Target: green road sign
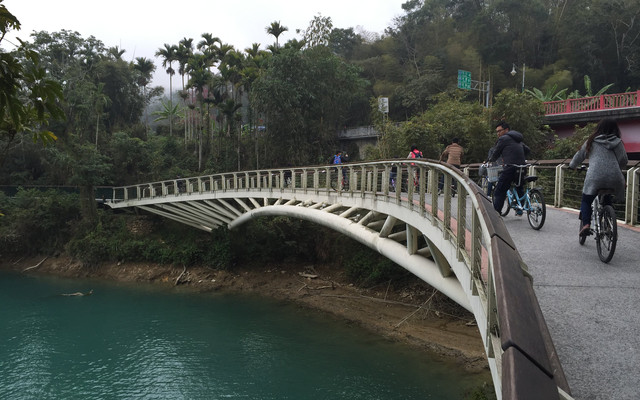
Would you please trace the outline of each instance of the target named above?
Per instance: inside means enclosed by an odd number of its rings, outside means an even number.
[[[458,70],[458,88],[469,90],[471,89],[471,72],[469,71],[462,70]]]

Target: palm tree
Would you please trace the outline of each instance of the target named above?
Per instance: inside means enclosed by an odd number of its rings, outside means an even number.
[[[208,33],[204,33],[201,35],[203,39],[197,45],[197,49],[201,51],[207,58],[209,63],[209,69],[214,63],[218,61],[219,47],[216,45],[222,45],[221,40],[217,37],[212,36],[212,34]]]
[[[266,27],[266,32],[269,34],[274,36],[276,40],[276,49],[277,47],[278,49],[279,45],[278,39],[280,35],[286,31],[288,31],[288,28],[280,24],[280,21],[273,21],[270,26]]]
[[[180,95],[184,102],[185,110],[187,109],[186,101],[188,97],[188,91],[185,87],[185,75],[188,75],[189,71],[188,61],[193,54],[193,39],[183,38],[179,43],[176,53],[176,60],[179,64],[179,69],[178,71],[181,76],[182,88]],[[184,122],[184,143],[186,148],[189,136],[189,130],[186,119]]]
[[[170,89],[169,110],[174,110],[172,99],[172,76],[176,73],[171,66],[171,63],[176,60],[177,46],[164,43],[164,48],[160,48],[156,51],[155,56],[163,58],[162,64],[164,68],[168,67],[166,71],[170,76]],[[170,135],[172,135],[172,116],[169,116],[169,121]]]
[[[179,43],[178,48],[176,52],[176,59],[179,64],[179,72],[181,76],[182,80],[182,89],[185,90],[185,82],[184,77],[188,74],[188,70],[187,66],[189,58],[193,53],[193,38],[183,38]]]
[[[148,108],[149,99],[147,96],[147,85],[150,83],[152,75],[156,68],[156,67],[152,60],[147,58],[141,57],[137,57],[134,65],[134,69],[139,73],[137,84],[143,87],[143,95],[145,103],[145,127],[148,132]]]
[[[256,58],[260,53],[260,44],[258,43],[253,43],[251,47],[245,49],[244,51],[252,58]]]
[[[104,107],[105,107],[111,104],[111,99],[107,95],[103,93],[104,85],[103,81],[97,85],[97,89],[94,95],[94,109],[96,113],[96,122],[95,143],[95,147],[98,148],[98,140],[99,132],[100,118],[102,115]]]
[[[127,51],[122,49],[121,49],[117,46],[113,46],[115,47],[110,47],[108,50],[108,54],[114,58],[117,61],[122,59],[122,55]]]
[[[188,84],[189,86],[194,88],[196,92],[196,99],[200,106],[200,120],[202,120],[202,112],[204,103],[204,95],[205,89],[209,86],[212,76],[207,67],[206,56],[200,54],[196,54],[190,59],[189,66],[191,72]],[[198,169],[202,171],[202,152],[203,146],[202,123],[197,133],[198,143]],[[209,109],[209,103],[206,103],[206,112],[208,118]],[[206,119],[207,129],[209,125],[207,117]]]

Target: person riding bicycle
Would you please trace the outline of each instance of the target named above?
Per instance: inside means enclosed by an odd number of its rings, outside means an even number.
[[[523,136],[520,132],[510,129],[509,125],[505,122],[501,122],[496,127],[496,131],[498,138],[493,152],[489,158],[488,162],[495,162],[502,157],[504,167],[499,177],[494,189],[493,204],[495,210],[501,212],[505,200],[507,196],[507,192],[511,186],[512,182],[516,182],[520,181],[520,185],[516,187],[518,196],[522,196],[524,192],[522,181],[519,177],[519,169],[514,165],[522,165],[526,163],[526,155],[530,153],[529,147],[523,143]],[[516,210],[516,215],[522,215],[522,210]]]
[[[614,119],[604,118],[597,125],[595,130],[575,154],[569,165],[569,168],[578,168],[587,157],[589,161],[589,167],[586,174],[583,187],[580,211],[580,216],[583,226],[579,234],[581,236],[589,236],[592,213],[591,204],[597,196],[599,189],[613,189],[616,197],[623,198],[625,191],[625,178],[621,170],[628,164],[628,157],[621,139],[618,124]]]

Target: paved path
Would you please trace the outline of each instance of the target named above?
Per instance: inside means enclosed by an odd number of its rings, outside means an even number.
[[[577,213],[548,207],[545,226],[539,232],[531,229],[525,217],[516,217],[512,211],[503,219],[522,257],[534,277],[534,287],[574,398],[582,400],[592,399],[605,400],[640,399],[640,230],[619,225],[618,231],[619,237],[615,255],[609,264],[602,263],[598,258],[595,241],[591,235],[582,247],[577,240],[578,224]]]

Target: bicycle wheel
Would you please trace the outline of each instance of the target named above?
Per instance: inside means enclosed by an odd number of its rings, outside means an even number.
[[[509,212],[511,208],[510,201],[508,194],[507,192],[507,196],[506,198],[501,212],[500,213],[501,216],[506,216]],[[493,203],[494,201],[495,187],[491,197]],[[510,188],[509,191],[511,190]]]
[[[541,229],[544,224],[546,217],[546,207],[542,193],[536,189],[531,189],[528,194],[529,200],[529,208],[527,211],[528,220],[530,225],[533,229],[537,230]]]
[[[598,216],[599,220],[599,226],[600,228],[596,235],[596,241],[598,254],[602,262],[607,263],[612,259],[615,251],[617,240],[617,225],[615,212],[612,206],[608,205],[603,206],[601,214]]]
[[[488,179],[487,181],[486,177],[480,177],[478,181],[477,182],[478,186],[482,189],[482,192],[486,194],[487,193],[488,183]]]
[[[578,236],[580,245],[584,245],[584,244],[586,240],[587,235],[581,235],[579,234]],[[579,227],[579,232],[582,230],[583,226],[582,220],[581,222],[580,220]]]
[[[332,176],[330,178],[330,185],[332,189],[337,191],[338,189],[338,180],[337,176],[333,176],[333,173]]]

